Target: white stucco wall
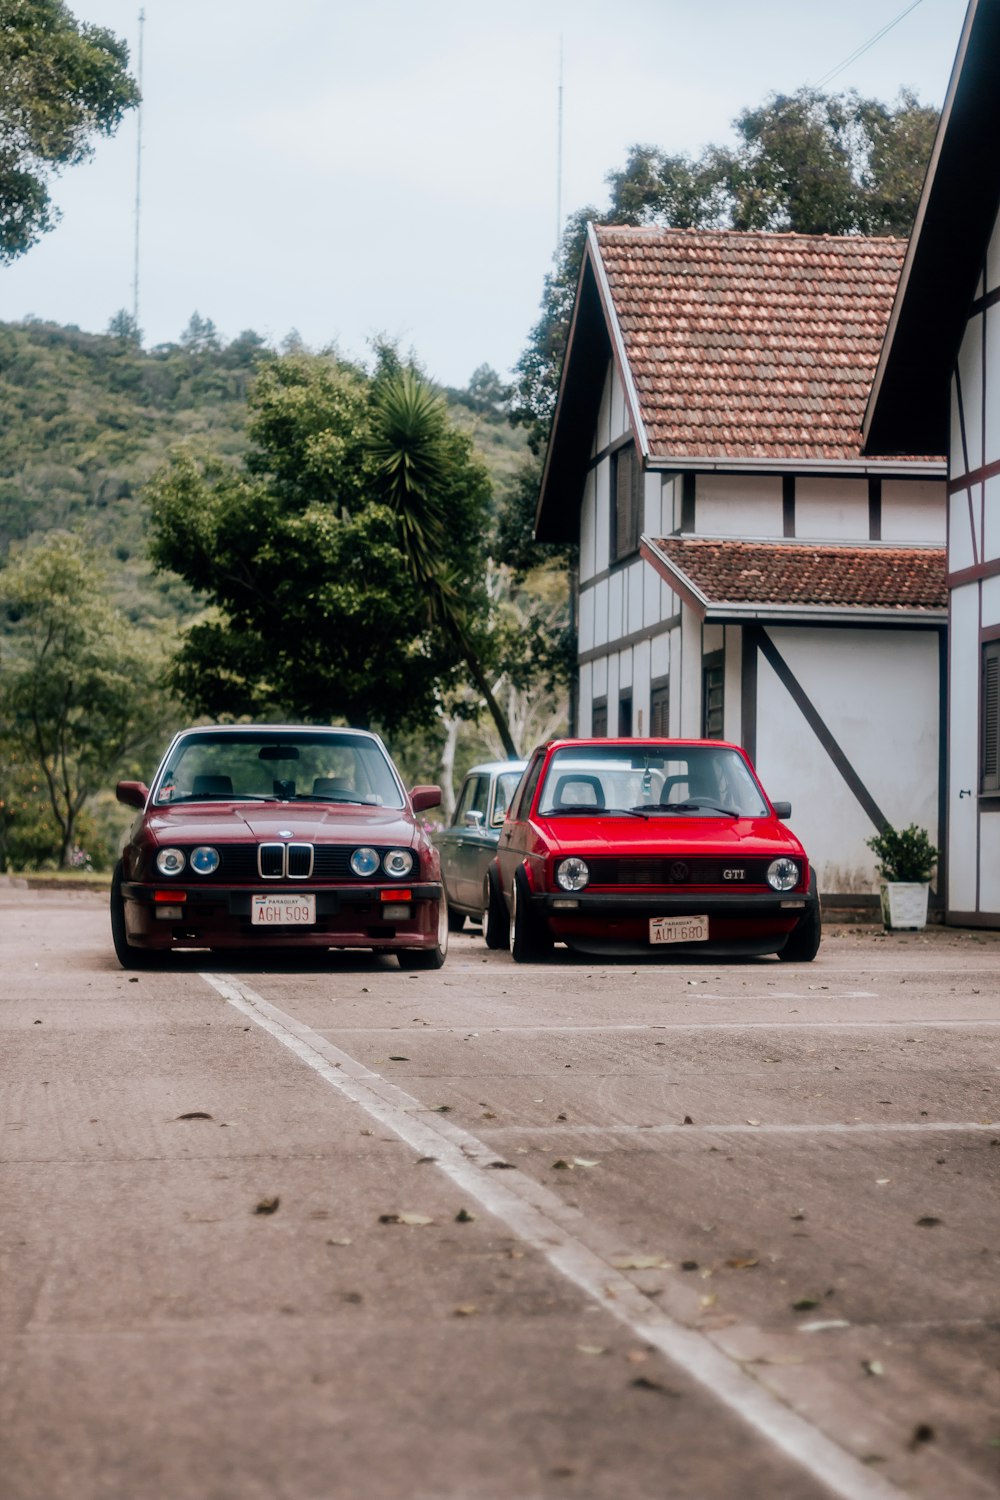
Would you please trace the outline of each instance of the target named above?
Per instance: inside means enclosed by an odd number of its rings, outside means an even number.
[[[936,632],[789,628],[769,627],[768,633],[825,724],[889,822],[904,827],[913,822],[928,828],[933,840],[938,841],[938,644]],[[805,845],[823,891],[851,893],[875,890],[875,859],[863,842],[876,830],[821,743],[767,661],[758,656],[757,767],[771,797],[793,802],[791,825]]]
[[[782,482],[780,476],[698,474],[696,483],[695,502],[695,528],[698,533],[707,535],[757,537],[781,537],[783,525]]]
[[[944,480],[900,480],[886,479],[881,484],[881,541],[900,543],[927,543],[942,546],[946,543],[947,524],[946,503],[946,485]]]
[[[864,479],[813,478],[800,476],[796,479],[795,496],[795,532],[798,539],[855,540],[868,540],[869,534],[868,484]]]
[[[968,913],[977,910],[978,811],[979,748],[978,741],[979,689],[979,611],[978,586],[974,583],[952,591],[950,605],[949,726],[948,800],[949,810],[948,847],[948,904],[950,909]]]

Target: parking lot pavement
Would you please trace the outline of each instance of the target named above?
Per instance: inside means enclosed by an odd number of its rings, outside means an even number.
[[[162,972],[128,977],[113,964],[99,900],[0,891],[0,932],[9,956],[3,1026],[6,1275],[0,1282],[0,1422],[10,1497],[281,1496],[658,1496],[974,1500],[998,1492],[997,1164],[1000,1159],[998,934],[831,929],[813,965],[555,961],[523,967],[464,933],[441,972],[412,975],[360,956],[275,963],[185,960]]]

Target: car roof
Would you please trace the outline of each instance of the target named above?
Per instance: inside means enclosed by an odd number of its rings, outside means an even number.
[[[466,777],[476,774],[496,774],[504,771],[523,770],[527,764],[527,760],[511,760],[495,761],[480,763],[470,767],[466,774]]]
[[[277,723],[217,724],[210,723],[190,726],[177,732],[177,736],[207,732],[215,734],[262,733],[298,733],[302,732],[361,735],[374,739],[381,737],[371,731],[351,726],[335,726],[319,724],[289,723]]]
[[[630,747],[634,748],[649,747],[660,749],[702,747],[716,749],[731,749],[743,754],[741,747],[731,742],[718,739],[690,738],[672,738],[645,736],[620,736],[616,737],[562,738],[548,741],[537,748],[543,751],[552,751],[567,748],[591,748],[597,746]]]

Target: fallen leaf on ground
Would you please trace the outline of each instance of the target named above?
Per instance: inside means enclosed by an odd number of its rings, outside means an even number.
[[[564,1158],[560,1158],[552,1163],[552,1168],[559,1170],[572,1170],[569,1163]]]
[[[212,1120],[213,1116],[209,1113],[204,1111],[197,1110],[186,1112],[175,1118],[179,1121],[195,1120],[198,1119]]]
[[[390,1055],[389,1060],[392,1061],[408,1061],[410,1060],[407,1056],[401,1055]]]
[[[801,1333],[814,1333],[829,1330],[850,1327],[850,1323],[846,1320],[823,1320],[799,1325],[797,1330]]]
[[[583,1168],[594,1168],[600,1165],[600,1161],[596,1160],[573,1157],[573,1165]]]
[[[752,1118],[747,1118],[746,1123],[752,1126],[759,1126],[762,1122],[758,1119]]]
[[[276,1212],[280,1203],[280,1199],[277,1195],[273,1197],[261,1199],[254,1208],[253,1212],[258,1215],[270,1215]]]
[[[933,1440],[935,1436],[935,1432],[932,1426],[927,1423],[919,1423],[914,1429],[909,1442],[908,1446],[912,1451],[922,1444]]]
[[[650,1356],[648,1350],[640,1349],[631,1349],[626,1354],[626,1359],[631,1363],[637,1364],[647,1362]]]
[[[884,1373],[884,1367],[879,1360],[862,1360],[862,1367],[866,1373],[871,1376],[882,1376]]]
[[[801,1298],[792,1303],[792,1309],[796,1311],[803,1311],[810,1310],[819,1305],[818,1300],[813,1298]]]
[[[476,1216],[463,1207],[458,1212],[455,1216],[455,1222],[462,1223],[474,1222]]]
[[[725,1260],[725,1267],[736,1270],[749,1269],[755,1267],[759,1264],[759,1258],[753,1257],[733,1257]]]
[[[643,1390],[653,1391],[673,1397],[678,1397],[680,1393],[651,1378],[644,1376],[639,1376],[630,1382],[631,1386]]]
[[[579,1353],[591,1356],[597,1356],[607,1353],[607,1348],[603,1346],[580,1344],[575,1345]]]
[[[495,1160],[486,1164],[488,1169],[497,1170],[516,1170],[513,1164],[502,1160]]]
[[[612,1258],[611,1263],[616,1269],[626,1270],[667,1269],[672,1268],[672,1262],[660,1255],[640,1255],[625,1255]]]
[[[932,1216],[924,1216],[915,1221],[918,1227],[933,1227],[941,1225],[943,1222],[940,1218]]]
[[[328,1238],[325,1243],[328,1245],[342,1247],[350,1246],[352,1242],[350,1238],[343,1237],[341,1238]]]
[[[717,1298],[715,1294],[708,1294],[699,1297],[699,1306],[704,1309],[711,1307],[717,1302]]]
[[[479,1310],[477,1305],[470,1303],[458,1305],[453,1311],[453,1316],[460,1317],[467,1317],[475,1315]]]
[[[434,1223],[433,1219],[428,1216],[407,1212],[380,1214],[378,1222],[384,1224],[398,1224],[412,1226],[425,1226]]]
[[[685,1115],[682,1122],[683,1125],[693,1125],[694,1122],[692,1117],[689,1115]]]

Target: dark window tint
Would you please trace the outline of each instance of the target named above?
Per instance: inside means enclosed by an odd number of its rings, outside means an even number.
[[[591,735],[598,738],[607,737],[608,727],[607,702],[606,698],[601,698],[594,701],[592,708],[592,720]]]
[[[632,735],[632,697],[629,693],[619,695],[618,714],[618,736],[623,737],[628,737]]]
[[[517,805],[512,815],[516,819],[520,820],[525,819],[528,815],[543,763],[543,757],[540,753],[530,767],[523,783]]]

